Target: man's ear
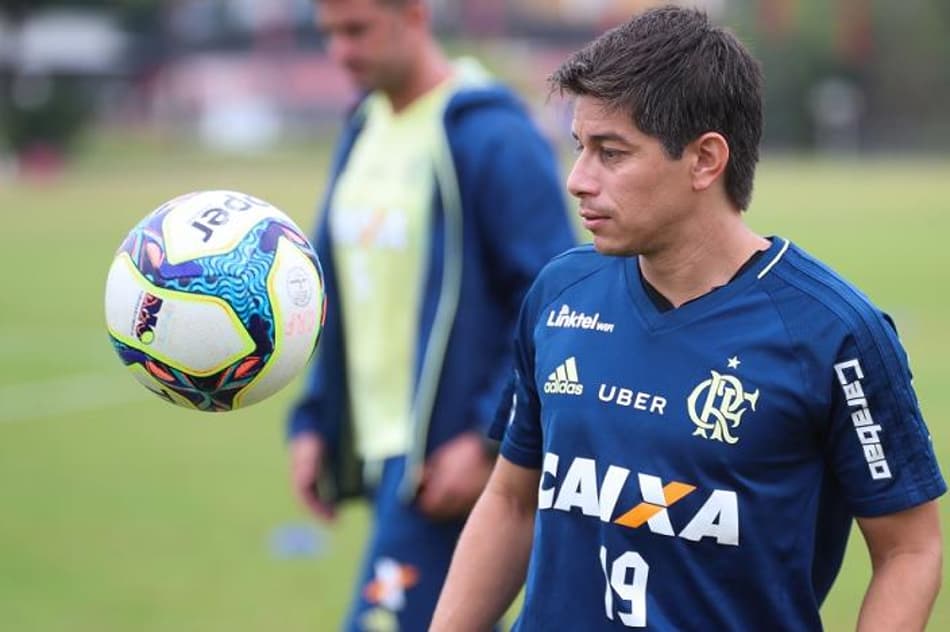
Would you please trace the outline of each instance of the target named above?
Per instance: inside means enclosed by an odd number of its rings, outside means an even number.
[[[728,143],[724,137],[717,132],[706,132],[689,144],[687,149],[692,155],[691,169],[692,185],[694,191],[702,191],[707,189],[720,179],[727,166],[730,153]]]

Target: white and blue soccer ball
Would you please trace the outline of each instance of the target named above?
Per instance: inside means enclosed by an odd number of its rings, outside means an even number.
[[[200,411],[226,411],[256,403],[280,390],[304,368],[316,347],[326,314],[326,299],[319,259],[310,243],[290,217],[268,203],[244,193],[223,190],[188,193],[163,204],[135,226],[119,248],[109,271],[105,296],[106,319],[110,337],[121,360],[145,387],[169,402]]]

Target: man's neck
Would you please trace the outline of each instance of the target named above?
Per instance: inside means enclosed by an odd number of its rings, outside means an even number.
[[[384,91],[390,102],[395,113],[399,113],[421,97],[426,94],[446,80],[452,73],[452,66],[441,50],[435,43],[431,42],[424,45],[419,53],[417,63],[413,64],[412,69],[402,82],[398,86]]]
[[[731,216],[720,222],[706,222],[701,225],[692,226],[670,247],[657,252],[641,255],[639,259],[640,271],[646,281],[677,307],[727,283],[755,251],[768,249],[769,242],[748,228],[738,216]]]

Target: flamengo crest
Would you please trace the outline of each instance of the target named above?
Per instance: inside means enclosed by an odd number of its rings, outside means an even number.
[[[749,408],[755,411],[760,389],[748,393],[737,377],[710,370],[711,377],[697,385],[687,399],[690,418],[697,427],[693,434],[709,439],[734,444],[740,439],[732,433],[740,425],[742,417]]]

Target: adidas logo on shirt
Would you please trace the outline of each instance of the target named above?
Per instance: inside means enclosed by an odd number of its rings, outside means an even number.
[[[550,374],[544,385],[544,392],[551,394],[565,394],[578,396],[583,393],[583,386],[579,381],[575,356],[572,356],[556,367],[555,371]]]

